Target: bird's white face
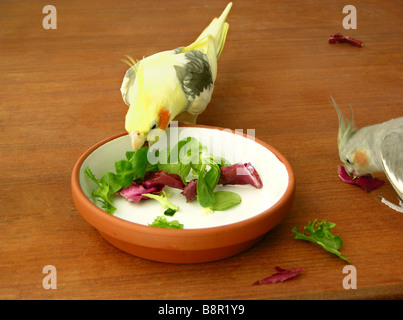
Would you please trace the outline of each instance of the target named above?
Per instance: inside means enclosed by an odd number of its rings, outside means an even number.
[[[170,121],[171,113],[167,108],[159,106],[154,107],[150,104],[147,109],[143,108],[135,108],[134,106],[130,106],[128,111],[126,115],[126,123],[125,127],[130,137],[133,150],[136,151],[142,147],[145,143],[145,142],[150,140],[152,136],[151,132],[156,129],[166,130]]]
[[[359,150],[354,150],[348,151],[340,150],[339,153],[340,160],[341,160],[347,173],[351,176],[359,176],[364,175],[371,172],[369,165],[369,160],[368,153],[364,148]]]

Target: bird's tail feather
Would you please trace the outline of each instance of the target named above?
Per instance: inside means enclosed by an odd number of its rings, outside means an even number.
[[[217,59],[218,59],[222,51],[224,46],[227,33],[229,28],[229,24],[225,21],[227,17],[232,6],[232,1],[226,7],[222,13],[219,18],[214,18],[207,28],[204,30],[196,40],[196,41],[187,47],[186,47],[184,51],[187,51],[192,49],[196,49],[200,46],[204,46],[206,43],[206,38],[211,36],[214,40],[214,43],[216,51]]]

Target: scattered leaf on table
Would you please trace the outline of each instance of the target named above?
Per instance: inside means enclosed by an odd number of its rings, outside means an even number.
[[[252,284],[253,285],[274,284],[274,283],[283,282],[292,278],[296,277],[303,269],[303,267],[297,268],[292,268],[288,270],[283,269],[277,266],[276,265],[275,270],[278,271],[278,272],[266,278],[257,281]]]
[[[297,226],[294,227],[292,231],[296,234],[294,239],[299,240],[303,240],[315,243],[317,244],[329,252],[334,254],[346,261],[350,264],[350,261],[345,257],[338,251],[342,245],[342,240],[339,235],[335,236],[332,233],[330,229],[337,225],[335,223],[323,221],[318,223],[316,218],[312,223],[310,222],[304,227],[304,231],[302,233],[297,231]],[[307,230],[309,234],[305,234]]]
[[[356,177],[352,177],[348,174],[343,166],[338,166],[338,174],[342,181],[346,183],[353,184],[357,185],[361,187],[366,191],[369,192],[378,188],[382,186],[385,182],[382,180],[377,178],[373,178],[370,174],[365,175]]]

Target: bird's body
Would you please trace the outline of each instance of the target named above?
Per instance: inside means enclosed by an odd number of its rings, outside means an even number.
[[[353,119],[349,120],[343,118],[334,100],[333,104],[337,112],[339,119],[338,145],[340,158],[344,165],[347,172],[352,175],[357,176],[379,172],[384,172],[393,187],[396,191],[400,198],[399,202],[402,207],[403,191],[403,117],[394,119],[378,124],[367,126],[356,130]],[[399,212],[403,212],[403,208],[397,206],[382,197],[382,201]]]
[[[217,60],[220,55],[224,45],[229,25],[225,21],[233,3],[229,3],[219,18],[215,18],[210,24],[191,45],[157,53],[138,61],[129,58],[130,67],[123,80],[121,90],[123,100],[129,107],[126,117],[125,127],[132,139],[133,150],[139,149],[149,138],[149,132],[157,128],[165,131],[171,120],[177,118],[186,123],[195,123],[198,115],[204,111],[211,99],[217,74]]]

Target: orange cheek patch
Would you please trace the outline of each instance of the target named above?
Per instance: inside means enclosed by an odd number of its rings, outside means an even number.
[[[169,110],[165,108],[163,108],[159,111],[158,115],[159,119],[159,128],[163,130],[164,130],[167,128],[171,114]]]
[[[363,168],[367,166],[368,164],[368,158],[365,153],[361,151],[357,151],[354,156],[354,162],[356,162],[359,166]]]

